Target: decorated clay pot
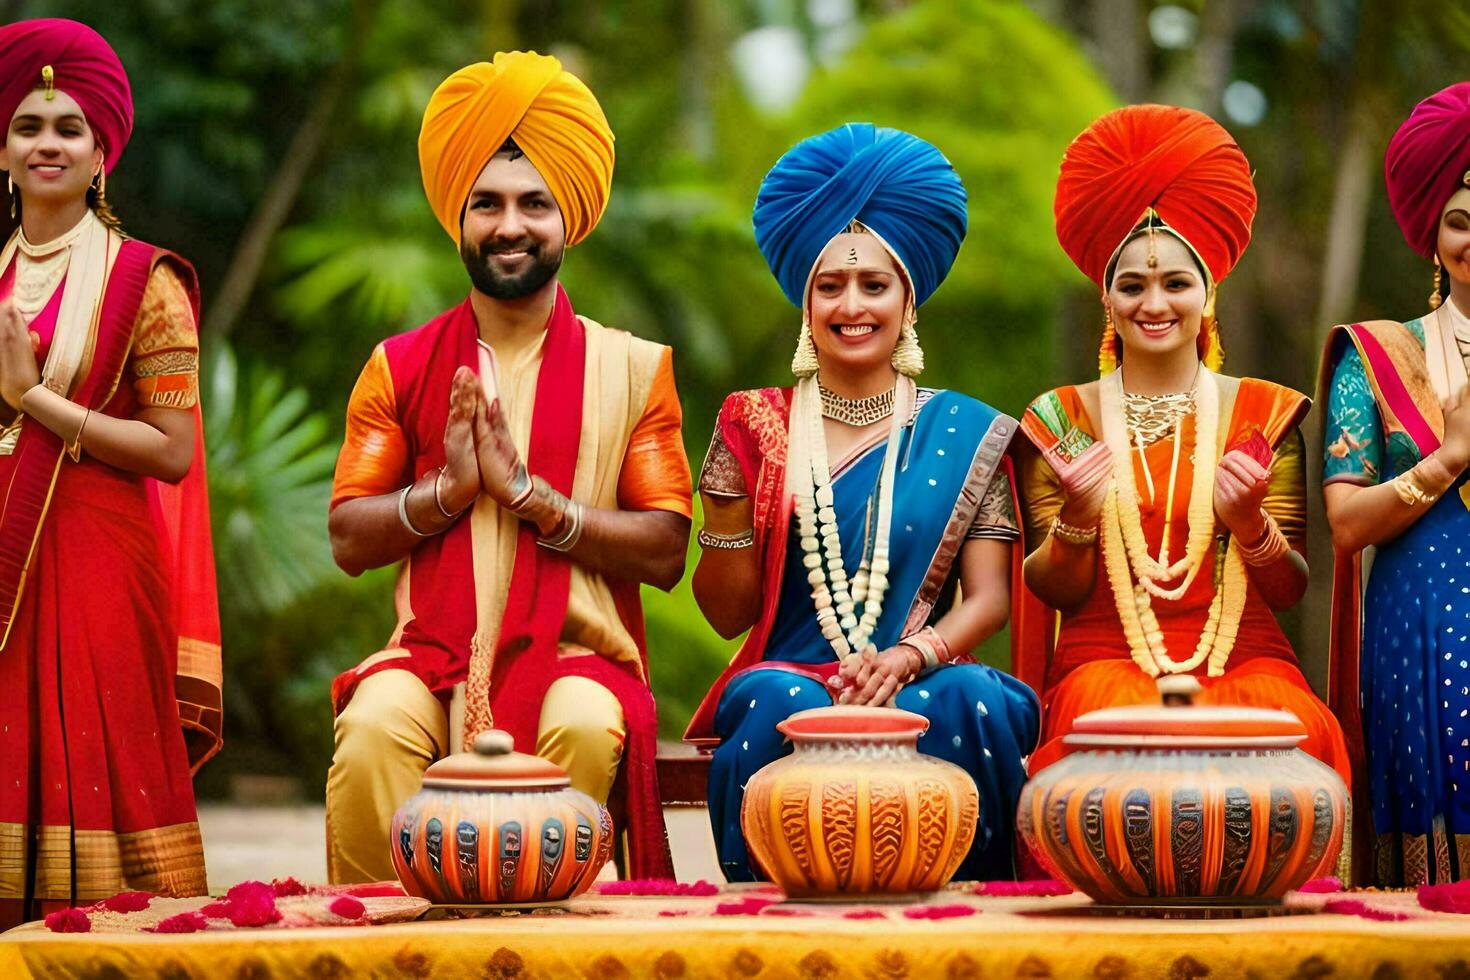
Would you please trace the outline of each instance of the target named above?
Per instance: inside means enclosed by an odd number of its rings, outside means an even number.
[[[1034,776],[1024,787],[1018,806],[1018,828],[1026,844],[1056,875],[1098,901],[1113,904],[1204,901],[1245,902],[1276,899],[1310,879],[1331,873],[1343,845],[1347,791],[1337,772],[1295,747],[1307,734],[1297,716],[1285,711],[1232,707],[1194,707],[1191,700],[1200,685],[1190,676],[1160,678],[1165,705],[1110,708],[1080,716],[1064,740],[1074,751]]]
[[[917,893],[935,890],[947,883],[966,855],[976,832],[980,801],[974,781],[960,767],[919,753],[915,744],[929,723],[922,716],[897,709],[841,706],[798,711],[776,727],[792,741],[794,753],[763,768],[747,783],[742,810],[742,829],[752,858],[761,871],[793,898]]]
[[[538,903],[561,901],[587,890],[612,852],[612,826],[606,809],[584,793],[570,787],[567,773],[547,760],[514,752],[512,736],[494,729],[477,735],[472,751],[450,756],[428,767],[422,790],[398,809],[391,826],[391,851],[395,870],[406,892],[441,904]]]

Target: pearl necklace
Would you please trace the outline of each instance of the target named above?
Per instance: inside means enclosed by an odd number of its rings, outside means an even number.
[[[819,384],[822,416],[851,426],[864,427],[890,417],[893,413],[896,386],[879,394],[863,398],[848,398],[834,392]]]
[[[850,582],[843,561],[827,455],[819,388],[814,376],[798,380],[791,412],[791,451],[788,461],[788,487],[792,490],[802,556],[820,629],[839,659],[867,649],[881,615],[888,584],[890,531],[898,451],[903,425],[917,397],[913,379],[901,378],[896,388],[895,403],[878,486],[878,509],[871,559],[866,554]]]

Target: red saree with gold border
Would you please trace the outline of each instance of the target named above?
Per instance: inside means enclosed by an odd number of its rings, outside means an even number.
[[[170,895],[203,894],[205,875],[190,772],[219,749],[221,720],[219,630],[199,413],[195,405],[196,456],[186,479],[171,487],[83,456],[72,462],[58,437],[29,418],[24,420],[13,452],[0,459],[0,615],[6,636],[0,660],[0,744],[0,917],[12,920],[134,889]],[[140,242],[123,241],[106,279],[87,358],[70,398],[98,412],[126,419],[140,408],[134,389],[122,382],[146,288],[156,267],[166,262],[185,285],[197,324],[197,288],[191,266],[176,256]],[[42,358],[55,329],[61,289],[29,326],[42,337]],[[5,270],[0,295],[8,295],[14,270]]]

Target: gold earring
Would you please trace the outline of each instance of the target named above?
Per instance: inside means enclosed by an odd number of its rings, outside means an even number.
[[[93,178],[92,185],[96,190],[99,199],[105,197],[106,172],[105,165],[105,157],[104,155],[98,169]]]
[[[792,372],[799,379],[807,378],[817,374],[819,367],[815,345],[809,323],[804,315],[797,348],[792,363]]]
[[[1437,310],[1442,304],[1441,286],[1442,282],[1441,277],[1442,269],[1438,253],[1434,257],[1434,266],[1433,289],[1429,299],[1429,307],[1431,311]]]
[[[899,340],[891,356],[891,363],[895,370],[907,377],[917,377],[924,370],[924,355],[917,336],[916,325],[916,311],[911,307],[906,310]]]
[[[1111,373],[1117,368],[1116,331],[1112,316],[1111,305],[1105,301],[1105,323],[1098,356],[1099,376],[1104,376]]]
[[[13,181],[11,173],[7,170],[7,193],[10,200],[10,218],[15,219],[17,215],[16,198]]]

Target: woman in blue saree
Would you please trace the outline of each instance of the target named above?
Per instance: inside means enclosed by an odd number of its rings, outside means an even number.
[[[699,484],[706,517],[693,591],[708,619],[723,636],[750,635],[695,714],[685,739],[714,749],[710,778],[710,813],[722,869],[730,880],[755,879],[739,825],[744,786],[753,774],[789,750],[775,725],[797,711],[840,703],[896,706],[929,719],[918,750],[961,766],[975,779],[981,798],[980,828],[957,877],[970,880],[1013,877],[1013,813],[1038,725],[1038,700],[1026,685],[973,659],[972,649],[1006,623],[1019,538],[1008,448],[1016,422],[960,393],[917,387],[913,380],[922,368],[914,312],[944,279],[965,234],[965,191],[949,162],[931,145],[902,131],[850,124],[804,141],[781,158],[762,184],[754,215],[757,241],[788,298],[805,313],[791,387],[735,392],[723,405]]]
[[[1391,140],[1384,163],[1391,206],[1407,242],[1435,267],[1429,314],[1405,322],[1373,321],[1335,327],[1330,335],[1321,376],[1328,408],[1325,435],[1324,496],[1338,558],[1334,594],[1332,703],[1351,739],[1361,739],[1369,808],[1359,805],[1359,821],[1371,811],[1373,854],[1358,854],[1358,876],[1385,887],[1470,879],[1470,543],[1470,395],[1466,387],[1470,350],[1470,82],[1460,82],[1421,102]],[[1361,550],[1372,546],[1375,552],[1365,589],[1361,585]]]

